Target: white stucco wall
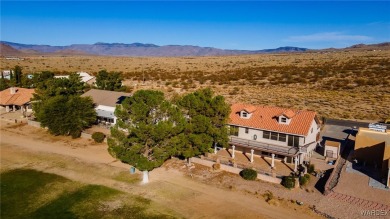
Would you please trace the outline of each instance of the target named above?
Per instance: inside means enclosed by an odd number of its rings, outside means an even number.
[[[319,133],[320,129],[319,130],[319,125],[317,124],[315,120],[313,120],[311,126],[305,140],[306,145],[307,144],[313,142],[317,141],[316,140],[317,133]],[[313,130],[313,132],[310,131]]]
[[[241,138],[249,140],[254,140],[254,135],[257,135],[257,137],[256,141],[265,143],[277,145],[282,146],[291,147],[289,146],[288,145],[288,136],[286,136],[286,141],[284,142],[276,140],[266,139],[263,138],[263,132],[262,130],[254,129],[249,128],[249,130],[248,134],[246,133],[245,132],[245,127],[239,127],[238,137]],[[304,145],[304,138],[302,137],[300,137],[299,142],[300,145]],[[288,135],[290,134],[285,134]]]
[[[115,107],[100,105],[98,105],[95,109],[97,116],[109,118],[112,118],[114,121],[113,125],[114,124],[116,124],[117,117],[114,115],[115,109]]]

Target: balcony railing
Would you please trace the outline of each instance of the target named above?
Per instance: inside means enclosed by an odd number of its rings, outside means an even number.
[[[293,156],[300,152],[298,148],[297,147],[283,146],[276,145],[264,143],[252,140],[243,139],[235,136],[230,136],[229,139],[229,144],[234,145],[250,148],[272,153],[281,154],[279,155]]]

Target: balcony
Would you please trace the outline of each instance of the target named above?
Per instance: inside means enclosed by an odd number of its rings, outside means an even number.
[[[229,139],[229,144],[253,149],[271,153],[278,154],[278,155],[291,156],[291,157],[296,155],[300,152],[298,148],[294,147],[286,146],[282,146],[264,143],[252,140],[243,139],[235,136],[230,136]]]

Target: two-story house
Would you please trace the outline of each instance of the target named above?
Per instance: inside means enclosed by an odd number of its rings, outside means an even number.
[[[253,162],[253,156],[271,157],[271,166],[273,169],[275,160],[282,160],[288,163],[295,163],[295,171],[297,170],[297,166],[310,157],[315,149],[319,138],[320,124],[315,112],[304,110],[296,110],[267,106],[257,106],[245,104],[233,104],[231,107],[231,113],[228,121],[230,136],[229,142],[230,146],[233,151],[232,155],[234,159],[234,154],[237,150],[247,154],[250,150],[250,161]]]

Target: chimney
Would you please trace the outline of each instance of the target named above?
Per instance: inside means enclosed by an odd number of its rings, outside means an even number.
[[[14,87],[10,87],[10,94],[15,94],[16,92],[16,88]]]

